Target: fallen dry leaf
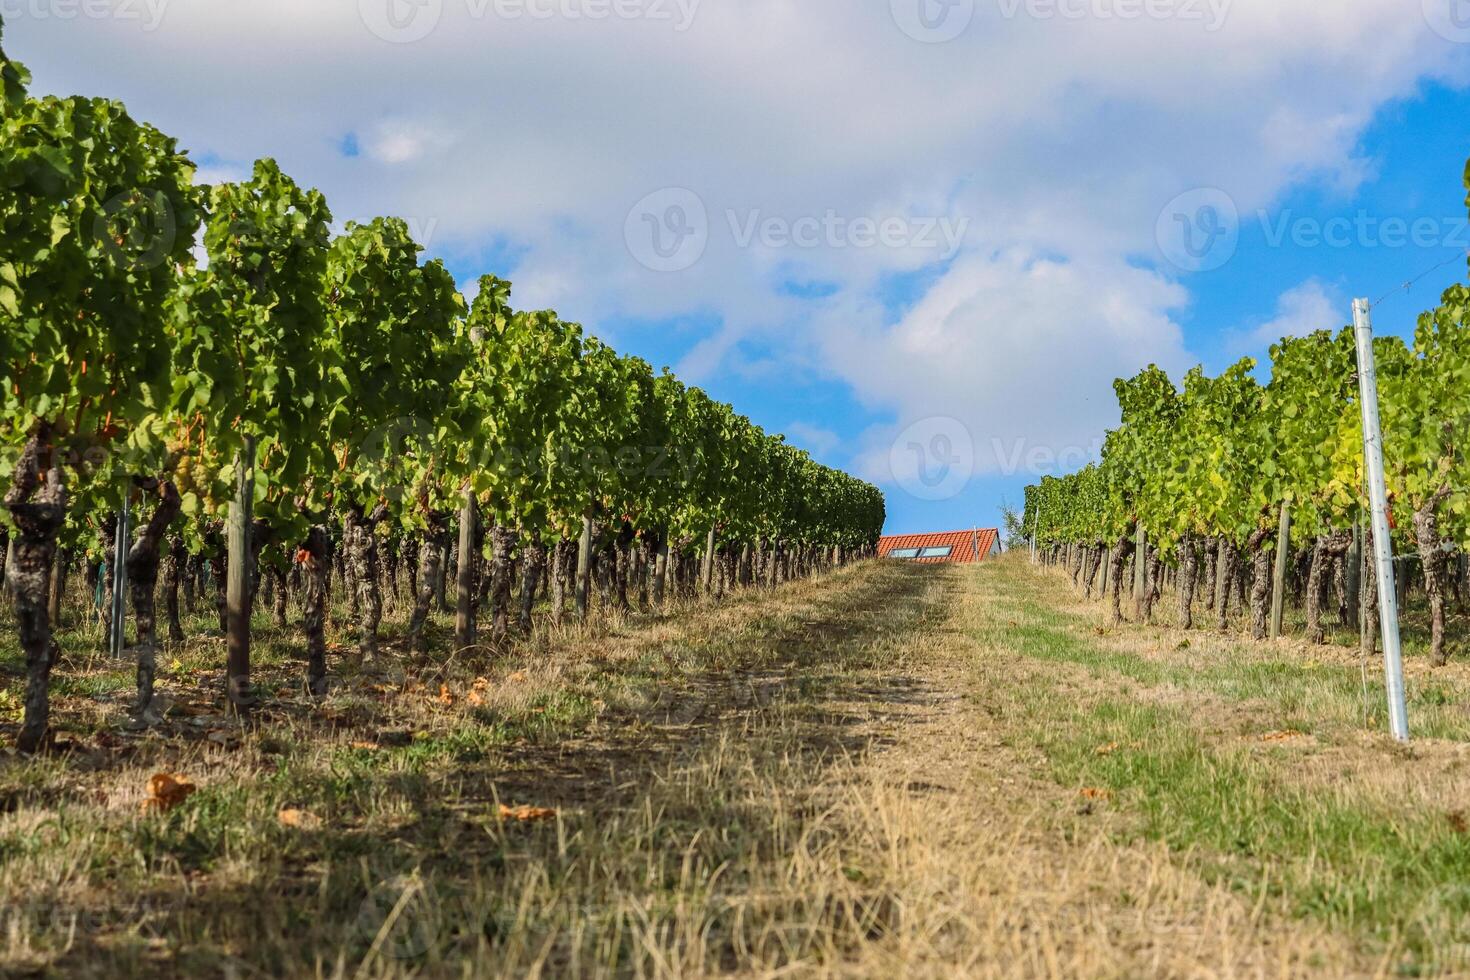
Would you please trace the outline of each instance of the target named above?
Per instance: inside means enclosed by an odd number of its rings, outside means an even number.
[[[1095,754],[1099,756],[1106,756],[1115,753],[1120,747],[1119,742],[1113,742],[1107,744],[1098,746],[1095,750]]]
[[[522,822],[538,822],[552,820],[557,816],[557,811],[550,808],[536,807],[525,805],[509,807],[504,804],[499,804],[499,815],[501,819],[510,819]]]
[[[488,690],[490,686],[490,681],[484,677],[477,677],[472,684],[472,691],[479,692],[483,692]]]
[[[377,750],[379,747],[377,743],[370,741],[353,741],[349,743],[349,748],[364,750]]]
[[[454,697],[448,685],[442,683],[440,689],[437,699],[443,705],[449,706],[454,704]]]
[[[472,690],[466,697],[466,701],[469,705],[478,707],[483,705],[485,701],[484,697],[477,691]]]
[[[1111,795],[1110,790],[1092,787],[1087,787],[1080,790],[1080,795],[1088,799],[1101,799],[1103,800],[1110,799]]]
[[[322,822],[320,818],[307,811],[294,808],[284,808],[278,812],[278,822],[285,827],[309,831],[318,829]]]
[[[143,812],[157,811],[164,812],[172,809],[180,804],[197,790],[197,786],[186,778],[177,774],[159,773],[151,777],[148,784],[148,796],[143,802],[141,808]]]
[[[523,670],[517,670],[506,677],[507,682],[516,683],[520,683],[525,681],[529,678],[527,672]]]

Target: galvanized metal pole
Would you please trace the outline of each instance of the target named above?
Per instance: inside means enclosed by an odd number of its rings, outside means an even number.
[[[1387,697],[1391,732],[1398,741],[1409,741],[1403,672],[1401,641],[1383,456],[1375,357],[1369,300],[1357,299],[1353,304],[1363,425],[1364,453],[1370,495],[1375,565],[1378,579]]]

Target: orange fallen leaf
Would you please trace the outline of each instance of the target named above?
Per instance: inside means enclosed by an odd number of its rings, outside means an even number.
[[[437,700],[442,704],[448,706],[454,704],[454,697],[447,684],[441,684]]]
[[[303,830],[314,830],[319,828],[322,822],[320,818],[310,812],[295,808],[283,808],[278,813],[278,822],[285,827]]]
[[[1113,742],[1107,744],[1098,746],[1095,750],[1095,754],[1099,756],[1106,756],[1115,753],[1120,747],[1119,742]]]
[[[151,777],[148,784],[148,796],[143,802],[141,808],[143,812],[155,811],[164,812],[172,809],[180,804],[197,790],[197,786],[186,778],[177,774],[159,773]]]
[[[369,741],[353,741],[349,743],[349,748],[364,750],[375,750],[379,747],[377,743]]]
[[[477,691],[472,690],[466,697],[466,701],[469,705],[478,707],[483,705],[485,701],[484,697]]]
[[[528,678],[528,674],[523,670],[518,670],[507,676],[506,680],[509,682],[518,683],[526,681]]]
[[[1110,799],[1111,795],[1110,791],[1104,789],[1092,787],[1086,787],[1079,792],[1084,798],[1091,799],[1101,799],[1103,800]]]
[[[488,679],[484,677],[477,677],[472,684],[472,690],[478,692],[483,692],[489,689],[490,683]]]
[[[510,819],[522,822],[538,822],[556,819],[557,813],[555,809],[525,805],[509,807],[504,804],[499,804],[499,815],[501,819]]]

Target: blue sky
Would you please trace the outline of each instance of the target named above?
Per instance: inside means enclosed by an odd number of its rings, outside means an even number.
[[[1116,417],[1110,380],[1156,362],[1178,377],[1196,362],[1216,371],[1284,334],[1343,325],[1353,296],[1387,297],[1375,313],[1379,330],[1405,333],[1445,286],[1467,275],[1462,256],[1403,294],[1394,287],[1470,247],[1462,174],[1470,151],[1470,26],[1466,0],[1157,0],[1141,18],[1117,0],[725,0],[625,0],[612,15],[600,0],[256,0],[97,0],[79,15],[60,0],[6,7],[6,50],[32,68],[40,90],[111,95],[180,139],[209,181],[239,177],[263,154],[325,192],[339,220],[400,214],[468,291],[483,271],[511,277],[518,306],[556,309],[623,350],[663,364],[824,460],[882,485],[894,532],[995,525],[999,505],[1041,474],[1085,462]],[[1183,235],[1229,227],[1201,259],[1180,251]]]

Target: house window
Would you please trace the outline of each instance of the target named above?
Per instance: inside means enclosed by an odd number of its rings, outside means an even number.
[[[918,555],[919,558],[947,558],[951,556],[953,548],[948,545],[943,547],[932,547],[921,549]]]
[[[897,559],[906,559],[910,560],[920,557],[921,549],[913,548],[908,548],[904,549],[896,549],[891,552],[889,557]]]

